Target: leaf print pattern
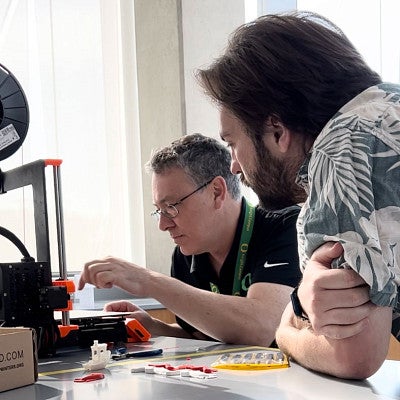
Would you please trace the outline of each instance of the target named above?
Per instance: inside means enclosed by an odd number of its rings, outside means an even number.
[[[310,167],[319,171],[319,178],[314,181],[315,189],[323,196],[322,201],[328,204],[336,213],[335,204],[338,197],[351,211],[355,216],[355,204],[361,201],[362,211],[368,212],[373,206],[373,195],[368,183],[370,172],[368,156],[368,145],[366,142],[366,136],[364,132],[354,132],[358,127],[354,126],[354,119],[342,119],[343,126],[331,131],[319,141],[318,145],[314,146],[315,152],[315,164]],[[330,194],[331,185],[335,195],[334,199]],[[332,181],[330,186],[325,183]]]
[[[371,301],[379,305],[393,307],[395,312],[400,311],[398,288],[400,281],[400,86],[383,84],[369,88],[344,106],[326,126],[315,141],[310,159],[298,177],[302,185],[306,185],[309,195],[298,218],[299,247],[301,266],[305,267],[309,258],[318,246],[327,241],[340,241],[344,248],[344,256],[336,262],[338,267],[349,267],[358,272],[369,285]],[[303,174],[306,166],[308,175]],[[400,334],[400,323],[397,332]]]

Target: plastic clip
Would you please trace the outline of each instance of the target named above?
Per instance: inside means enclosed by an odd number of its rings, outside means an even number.
[[[92,381],[104,379],[104,377],[105,377],[103,373],[92,373],[90,374],[79,378],[75,378],[74,381],[75,382],[90,382]]]

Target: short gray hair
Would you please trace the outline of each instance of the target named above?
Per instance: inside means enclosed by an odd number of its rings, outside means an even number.
[[[168,146],[158,149],[152,153],[150,160],[146,164],[146,170],[151,173],[160,174],[173,168],[181,168],[197,185],[201,185],[217,176],[223,177],[226,182],[228,191],[233,199],[237,200],[241,198],[240,180],[238,175],[232,174],[230,170],[231,158],[229,150],[221,143],[216,139],[199,134],[189,134],[182,137],[174,141]]]

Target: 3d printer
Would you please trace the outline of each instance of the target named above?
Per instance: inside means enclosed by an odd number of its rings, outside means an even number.
[[[39,356],[55,355],[57,348],[74,345],[90,346],[95,339],[103,342],[122,341],[127,342],[132,336],[138,340],[147,340],[150,335],[140,324],[136,324],[133,330],[126,325],[124,316],[69,319],[69,312],[72,308],[71,295],[75,289],[72,281],[68,280],[66,267],[60,171],[61,160],[47,159],[29,163],[8,171],[0,171],[0,194],[5,195],[8,191],[32,185],[37,260],[35,261],[19,238],[6,228],[0,226],[0,235],[9,240],[19,249],[23,257],[19,262],[0,262],[0,325],[5,326],[25,326],[35,328],[37,335]],[[14,154],[21,146],[26,136],[29,123],[29,112],[28,105],[24,92],[15,77],[5,67],[0,65],[0,161]],[[54,188],[60,277],[53,281],[50,257],[50,249],[45,167],[53,166]],[[62,311],[62,321],[55,321],[54,310]]]

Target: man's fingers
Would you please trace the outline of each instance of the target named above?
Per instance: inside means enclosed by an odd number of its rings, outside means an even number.
[[[364,280],[359,274],[354,271],[350,269],[330,269],[319,275],[317,284],[320,289],[348,289],[355,288],[360,286],[364,286],[364,293],[368,293],[369,289]]]
[[[322,334],[326,337],[332,339],[343,339],[351,337],[356,335],[362,332],[367,327],[368,323],[368,318],[365,318],[355,323],[348,325],[327,325],[317,333]]]
[[[346,307],[336,307],[326,311],[318,318],[315,320],[312,315],[310,318],[313,327],[318,334],[326,334],[326,329],[332,329],[332,326],[343,327],[356,324],[366,318],[371,314],[372,310],[376,308],[374,304],[369,301],[361,305]]]
[[[78,284],[78,290],[82,290],[84,287],[86,282],[82,274],[81,274]]]
[[[343,249],[342,245],[338,242],[327,242],[319,247],[319,248],[315,250],[310,259],[310,260],[318,262],[325,265],[330,266],[331,262],[335,259],[339,257],[343,253]]]
[[[127,312],[134,312],[142,309],[139,308],[139,307],[132,303],[128,301],[124,300],[119,300],[121,301],[116,301],[110,302],[105,304],[103,308],[104,311],[108,311]]]
[[[92,284],[93,284],[98,288],[111,288],[113,285],[114,278],[114,274],[110,271],[99,271],[97,270],[92,280]]]
[[[361,306],[369,302],[369,290],[367,286],[359,286],[352,288],[348,289],[326,290],[320,292],[316,294],[312,300],[312,303],[316,305],[320,309],[324,310],[325,312],[333,309],[352,308]]]
[[[81,275],[78,286],[79,290],[83,288],[86,283],[90,283],[94,285],[99,288],[111,288],[114,283],[115,276],[111,270],[109,262],[100,262],[93,262],[85,264],[84,270]]]

